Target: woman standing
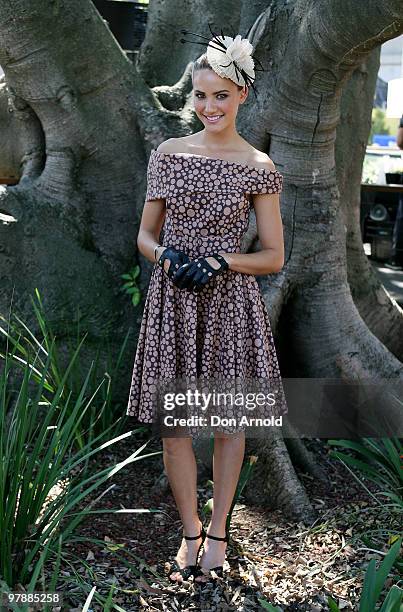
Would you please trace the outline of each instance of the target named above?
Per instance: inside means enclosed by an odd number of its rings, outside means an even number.
[[[281,386],[281,378],[268,315],[255,275],[264,275],[280,271],[284,264],[283,232],[279,202],[283,179],[268,156],[250,145],[236,130],[236,118],[239,106],[244,103],[254,79],[253,47],[247,39],[222,35],[211,38],[204,54],[194,63],[192,76],[194,109],[205,129],[186,137],[168,139],[151,152],[147,173],[147,193],[137,242],[140,253],[155,263],[146,299],[134,365],[127,414],[136,417],[140,423],[155,423],[161,416],[156,409],[156,386],[160,380],[197,379],[209,380],[218,376],[223,380],[262,379]],[[167,431],[162,437],[164,465],[183,525],[183,539],[174,562],[170,580],[180,581],[193,575],[196,581],[206,581],[211,568],[221,575],[228,541],[226,521],[236,488],[245,451],[245,427],[216,427],[214,431],[213,477],[214,481],[214,509],[206,532],[198,516],[197,497],[197,471],[192,442],[196,429],[188,426]],[[253,204],[262,251],[248,254],[240,252],[242,238],[248,226],[250,209]],[[266,406],[263,412],[265,416],[285,414],[287,409],[284,399],[275,409]],[[187,414],[192,416],[192,406],[187,405]],[[204,543],[204,551],[199,561],[199,552]]]

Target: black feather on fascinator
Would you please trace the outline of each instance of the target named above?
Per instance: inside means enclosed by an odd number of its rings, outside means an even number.
[[[207,24],[212,35],[211,39],[202,35],[195,33],[185,29],[181,29],[181,34],[192,34],[207,41],[207,54],[207,58],[212,68],[219,76],[230,79],[238,85],[243,86],[252,87],[256,97],[256,89],[253,84],[255,79],[255,71],[264,71],[263,67],[258,59],[252,55],[253,47],[248,38],[242,38],[240,34],[235,37],[225,36],[221,28],[221,35],[216,34],[212,30],[210,23]],[[206,45],[204,42],[188,40],[181,38],[180,42]],[[258,66],[260,67],[255,67],[255,61]]]

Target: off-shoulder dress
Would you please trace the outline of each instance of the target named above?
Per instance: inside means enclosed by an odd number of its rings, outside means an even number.
[[[135,417],[140,423],[153,423],[155,418],[157,384],[159,380],[220,378],[224,380],[257,379],[266,381],[268,390],[272,386],[281,391],[274,408],[270,406],[265,407],[263,414],[268,417],[287,413],[287,405],[282,391],[280,371],[268,314],[255,275],[228,270],[208,283],[199,294],[177,288],[156,263],[151,275],[139,333],[126,414]],[[283,176],[276,170],[268,170],[231,161],[184,153],[165,153],[152,149],[148,163],[146,201],[165,198],[166,212],[162,233],[162,244],[178,247],[193,258],[219,252],[240,252],[242,238],[248,228],[252,194],[273,194],[282,192]]]

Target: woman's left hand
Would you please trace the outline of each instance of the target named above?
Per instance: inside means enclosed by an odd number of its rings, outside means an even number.
[[[222,274],[229,269],[229,265],[223,256],[217,253],[203,257],[199,257],[179,267],[172,280],[173,284],[182,289],[185,288],[191,291],[200,292],[206,284],[217,276]]]

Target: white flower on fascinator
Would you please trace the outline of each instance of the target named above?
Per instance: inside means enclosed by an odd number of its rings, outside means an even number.
[[[254,61],[251,55],[253,50],[253,46],[248,39],[244,39],[238,34],[235,39],[229,36],[217,36],[208,43],[207,50],[207,57],[210,64],[214,71],[222,77],[231,79],[236,83],[241,86],[249,85],[255,78],[254,65]],[[217,39],[223,43],[227,50],[217,48]],[[247,81],[246,83],[241,71],[247,74]]]

